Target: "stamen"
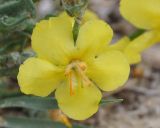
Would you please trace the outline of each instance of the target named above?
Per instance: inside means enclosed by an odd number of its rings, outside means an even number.
[[[74,76],[72,75],[76,75],[77,77],[78,85],[82,85],[80,86],[83,87],[86,85],[87,86],[91,85],[92,81],[87,77],[85,73],[86,71],[87,66],[86,65],[84,62],[76,61],[75,61],[71,63],[66,67],[65,74],[67,77],[69,81],[70,94],[71,96],[74,95],[73,84],[73,78]],[[72,74],[73,73],[75,74]]]
[[[84,72],[87,67],[85,63],[81,62],[82,63],[78,63],[79,66]]]
[[[79,65],[77,65],[77,68],[79,73],[82,78],[82,81],[83,79],[86,85],[90,85],[91,83],[91,81],[89,79],[84,73],[81,69]]]

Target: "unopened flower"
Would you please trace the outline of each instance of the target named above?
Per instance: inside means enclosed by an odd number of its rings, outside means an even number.
[[[32,47],[37,54],[37,57],[33,57],[26,60],[20,67],[18,76],[18,80],[20,87],[21,91],[26,94],[30,94],[43,97],[47,96],[55,90],[55,97],[61,110],[69,117],[78,120],[83,120],[90,117],[92,115],[97,112],[98,108],[102,95],[100,89],[104,91],[112,91],[123,85],[126,81],[128,79],[130,68],[127,60],[121,52],[114,50],[105,51],[105,47],[108,45],[112,38],[113,33],[109,25],[104,22],[100,20],[91,20],[83,24],[80,28],[78,38],[75,46],[73,39],[72,30],[73,25],[70,18],[61,16],[57,17],[53,17],[48,20],[43,20],[35,26],[32,36]]]

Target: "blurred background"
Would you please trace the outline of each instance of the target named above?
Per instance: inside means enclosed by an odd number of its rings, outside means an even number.
[[[160,45],[158,44],[154,46],[143,52],[142,57],[142,62],[139,64],[131,66],[131,74],[129,79],[123,88],[120,89],[115,92],[104,94],[104,97],[110,97],[121,98],[125,100],[121,103],[106,105],[100,107],[99,111],[96,115],[85,121],[80,123],[90,126],[94,126],[96,128],[160,128]],[[32,56],[29,49],[24,52],[24,48],[31,46],[30,45],[30,35],[32,32],[32,24],[36,20],[29,20],[27,21],[23,21],[28,23],[31,28],[27,27],[23,25],[15,32],[7,29],[0,30],[0,58],[2,63],[2,56],[12,55],[11,58],[16,60],[19,64],[19,57],[24,60],[26,56]],[[113,43],[122,37],[131,35],[132,33],[136,31],[136,28],[122,18],[119,12],[119,0],[90,0],[88,8],[94,12],[102,19],[109,23],[114,30],[114,34]],[[19,91],[15,76],[16,72],[15,70],[15,65],[7,60],[4,61],[8,61],[5,65],[1,64],[0,67],[5,67],[13,69],[9,71],[9,73],[5,69],[5,73],[0,73],[0,106],[4,98],[14,96],[21,95]],[[59,0],[37,0],[36,5],[36,19],[37,21],[51,15],[56,15],[63,11]],[[38,117],[46,118],[46,113],[42,112],[36,111],[20,108],[4,108],[0,110],[0,123],[4,121],[1,117],[8,115],[15,116]],[[9,45],[3,43],[7,41],[9,35],[9,40],[13,40]],[[19,45],[15,43],[18,42],[24,42]],[[15,18],[14,12],[11,13],[11,15]],[[17,39],[17,36],[21,36],[21,39]],[[19,56],[19,52],[22,52],[21,56]],[[9,74],[12,70],[14,74]],[[7,90],[3,89],[7,86]],[[14,43],[13,39],[17,40]],[[21,32],[25,29],[24,33]],[[0,16],[2,16],[1,11]],[[15,35],[11,37],[10,35]],[[1,52],[3,50],[6,52]],[[51,114],[53,112],[48,112]]]

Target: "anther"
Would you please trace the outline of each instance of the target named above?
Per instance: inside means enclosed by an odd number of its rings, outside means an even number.
[[[73,77],[75,76],[72,76],[77,74],[78,75],[77,77],[80,77],[81,81],[81,82],[80,86],[81,84],[83,88],[85,84],[87,86],[91,85],[92,81],[91,83],[90,79],[86,76],[85,71],[87,68],[86,64],[83,62],[77,61],[75,61],[71,63],[66,67],[65,74],[66,76],[69,81],[68,80],[69,84],[70,94],[71,96],[74,95],[73,84]],[[80,78],[76,78],[78,79]],[[76,74],[73,74],[74,73]]]
[[[85,63],[81,62],[82,63],[78,64],[80,68],[84,71],[85,71],[87,67]]]
[[[91,82],[87,76],[86,76],[79,66],[78,64],[77,68],[80,75],[85,85],[87,85],[87,86],[91,84]]]

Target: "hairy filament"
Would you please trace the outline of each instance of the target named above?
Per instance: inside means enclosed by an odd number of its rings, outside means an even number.
[[[74,93],[73,90],[72,75],[72,72],[71,72],[67,75],[69,75],[69,80],[70,92],[71,97]]]

